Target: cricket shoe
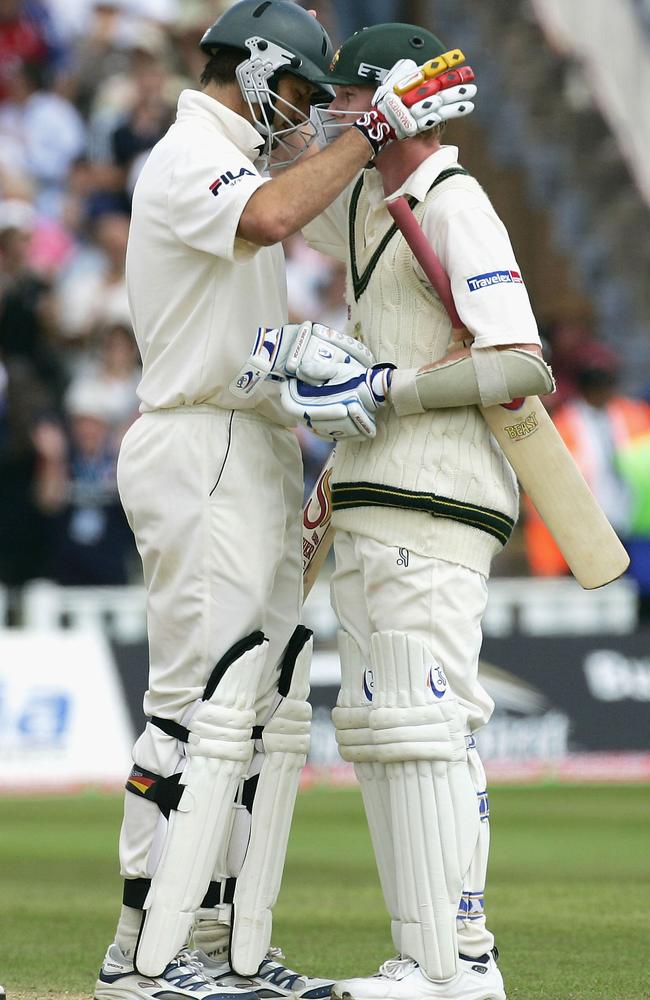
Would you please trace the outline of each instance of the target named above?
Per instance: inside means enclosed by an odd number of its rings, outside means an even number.
[[[415,961],[409,958],[397,958],[386,961],[375,975],[365,978],[355,978],[335,983],[332,990],[332,1000],[507,1000],[502,978],[496,963],[494,953],[490,953],[475,959],[460,954],[458,972],[450,981],[436,982],[426,976]]]
[[[283,964],[284,957],[281,949],[271,947],[254,977],[246,977],[236,974],[227,963],[213,959],[200,950],[193,951],[193,957],[201,964],[207,977],[216,981],[225,986],[232,985],[240,985],[254,991],[259,1000],[283,1000],[288,997],[292,1000],[319,1000],[330,997],[333,984],[332,980],[311,978],[293,971]]]
[[[145,976],[136,971],[132,961],[124,956],[117,945],[113,944],[108,948],[94,991],[95,1000],[258,1000],[249,988],[244,989],[231,985],[226,986],[206,976],[202,967],[190,952],[182,951],[170,962],[159,976]]]

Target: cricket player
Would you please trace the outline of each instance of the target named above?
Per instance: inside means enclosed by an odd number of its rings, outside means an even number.
[[[440,115],[405,105],[392,90],[327,149],[269,179],[260,172],[266,162],[290,159],[299,144],[307,145],[311,106],[333,97],[326,79],[333,52],[326,32],[307,11],[285,0],[241,0],[208,30],[200,44],[207,58],[200,91],[186,90],[180,96],[176,121],[151,153],[136,185],[127,257],[127,284],[135,334],[142,357],[141,415],[124,437],[117,468],[120,494],[141,555],[148,597],[149,683],[143,704],[149,722],[134,748],[120,841],[123,900],[114,943],[109,947],[94,990],[96,999],[251,997],[251,989],[263,987],[265,997],[329,996],[331,981],[307,979],[285,968],[277,952],[269,951],[272,907],[277,897],[299,774],[308,748],[310,708],[307,702],[311,633],[300,624],[302,589],[301,540],[302,468],[300,451],[276,383],[259,380],[268,373],[322,383],[351,362],[366,366],[372,358],[360,343],[311,323],[288,326],[282,239],[299,230],[336,198],[388,141],[417,133],[454,111],[452,94]],[[395,69],[394,81],[417,68],[413,60]],[[261,328],[254,360],[248,357],[256,329]],[[196,920],[193,953],[186,946]]]
[[[553,390],[552,377],[542,358],[536,323],[508,235],[479,184],[458,163],[458,148],[440,145],[440,125],[399,145],[389,143],[330,207],[302,230],[312,246],[348,264],[349,333],[361,340],[381,363],[364,371],[352,362],[338,378],[316,387],[291,378],[282,389],[285,405],[321,435],[338,439],[332,484],[336,566],[332,579],[332,601],[340,623],[341,692],[333,716],[342,757],[355,763],[398,958],[387,960],[374,976],[335,983],[332,996],[359,1000],[504,1000],[505,992],[483,906],[490,830],[486,780],[473,733],[489,720],[494,704],[478,680],[478,661],[491,560],[507,541],[518,513],[516,477],[489,432],[477,407]],[[337,95],[324,116],[329,133],[370,107],[374,89],[396,60],[427,50],[442,58],[447,48],[427,31],[412,25],[388,24],[361,30],[336,53],[329,79]],[[468,340],[453,342],[449,317],[386,209],[387,197],[408,196],[416,217],[449,276]],[[452,51],[446,65],[459,65],[461,57]]]

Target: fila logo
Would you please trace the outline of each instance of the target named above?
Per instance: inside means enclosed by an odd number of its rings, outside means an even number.
[[[225,186],[231,183],[235,183],[242,177],[246,175],[250,176],[254,176],[254,172],[242,167],[239,172],[235,174],[231,171],[227,171],[216,179],[209,187],[210,190],[215,197],[217,196],[222,185]]]
[[[369,79],[374,82],[381,83],[388,74],[388,70],[384,68],[361,62],[358,67],[358,76]]]
[[[519,272],[512,270],[499,270],[478,275],[467,279],[467,284],[471,293],[486,287],[503,283],[523,283],[523,280]]]

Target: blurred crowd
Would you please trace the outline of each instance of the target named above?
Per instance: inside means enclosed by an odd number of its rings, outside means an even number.
[[[143,160],[173,120],[179,91],[196,86],[204,60],[196,42],[231,0],[0,0],[0,584],[18,586],[39,576],[70,584],[121,584],[139,578],[138,562],[117,494],[114,467],[121,437],[137,415],[138,354],[129,318],[124,272],[131,195]],[[650,591],[650,482],[650,404],[619,395],[617,358],[595,340],[589,328],[557,321],[545,331],[559,391],[548,401],[560,426],[615,526],[632,547],[640,547],[634,570]],[[313,318],[340,329],[346,324],[344,267],[310,250],[299,236],[286,243],[291,321]],[[336,41],[364,23],[409,18],[408,4],[384,0],[350,3],[316,0],[303,6],[315,7]],[[537,574],[560,573],[566,570],[531,508],[526,511],[524,539],[528,569]],[[307,491],[326,458],[330,446],[305,431],[299,432],[305,458]]]

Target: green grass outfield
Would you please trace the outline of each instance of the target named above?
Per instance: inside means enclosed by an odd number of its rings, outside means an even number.
[[[536,788],[494,788],[491,794],[492,856],[487,902],[491,925],[497,936],[509,1000],[645,1000],[650,999],[650,947],[648,943],[648,901],[650,897],[650,789],[646,786],[544,786]],[[70,798],[0,799],[0,982],[6,986],[8,1000],[39,1000],[46,997],[90,998],[100,960],[113,933],[120,892],[115,856],[122,797],[88,794]],[[357,789],[314,788],[299,795],[283,889],[276,909],[274,943],[283,946],[289,962],[314,974],[341,976],[370,973],[392,951]]]

